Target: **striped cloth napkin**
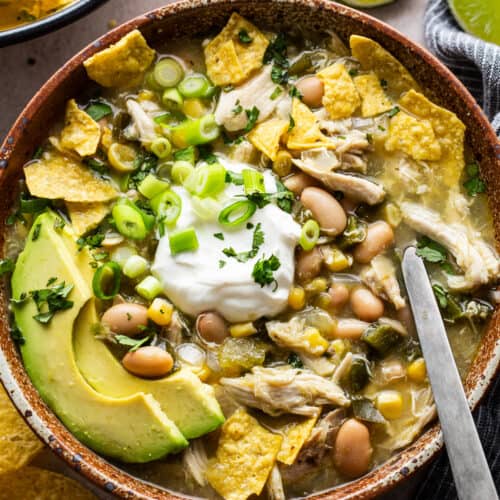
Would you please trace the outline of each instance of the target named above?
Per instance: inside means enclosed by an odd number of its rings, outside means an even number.
[[[449,67],[472,93],[491,121],[498,135],[500,135],[500,46],[483,41],[462,31],[455,21],[448,7],[446,0],[429,0],[425,17],[425,36],[427,44],[433,53]],[[476,424],[497,488],[500,492],[500,378],[498,378],[491,388],[488,394],[474,414]],[[457,496],[447,456],[445,452],[432,465],[416,496],[416,500],[455,500]]]

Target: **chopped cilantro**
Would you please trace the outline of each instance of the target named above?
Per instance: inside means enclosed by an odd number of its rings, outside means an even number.
[[[5,274],[10,273],[14,270],[15,266],[15,264],[13,260],[8,258],[4,259],[0,259],[0,276],[4,275]]]
[[[41,146],[39,146],[35,151],[32,158],[35,160],[41,158],[41,157],[43,153],[43,147]]]
[[[211,147],[208,145],[200,145],[198,148],[199,155],[200,159],[204,161],[209,164],[213,164],[218,162],[218,160],[217,156],[213,153]]]
[[[271,101],[272,100],[274,100],[277,98],[282,94],[283,90],[280,86],[276,86],[273,92],[270,96]]]
[[[248,33],[246,29],[241,29],[238,34],[239,41],[244,44],[250,44],[253,40]]]
[[[448,303],[446,290],[439,284],[432,284],[432,288],[434,292],[434,294],[438,302],[440,308],[443,309],[447,307]]]
[[[93,170],[99,173],[100,174],[104,174],[108,172],[109,168],[109,167],[106,163],[99,159],[90,157],[91,158],[84,158],[83,163],[90,167]]]
[[[26,194],[27,193],[22,193],[20,197],[20,202],[19,212],[23,214],[37,214],[43,212],[50,204],[50,200],[42,198],[33,198]]]
[[[225,179],[226,183],[231,183],[235,185],[243,185],[244,183],[242,174],[235,172],[234,172],[227,170]]]
[[[173,153],[173,156],[174,160],[179,161],[187,161],[193,164],[195,163],[196,159],[196,150],[194,146],[189,146],[189,147],[182,149],[179,150]]]
[[[417,249],[416,254],[428,262],[433,263],[442,263],[446,262],[447,258],[447,251],[445,247],[434,241],[424,236],[417,243]]]
[[[236,115],[240,114],[243,110],[243,109],[242,105],[241,105],[239,100],[237,100],[235,104],[236,104],[234,108],[233,107],[232,112],[235,116]]]
[[[348,72],[351,77],[354,77],[358,75],[359,71],[356,69],[350,69],[349,72]]]
[[[291,212],[294,196],[292,192],[287,189],[281,182],[277,181],[276,183],[277,187],[277,193],[268,193],[254,192],[244,195],[248,199],[256,204],[258,208],[262,208],[267,205],[274,199],[279,208],[288,213]]]
[[[287,58],[287,49],[285,37],[284,33],[279,33],[273,41],[268,46],[264,54],[263,62],[266,64],[273,62],[273,67],[271,71],[271,78],[274,83],[287,83],[289,75],[288,72],[289,66],[289,62]]]
[[[230,91],[234,90],[234,85],[230,84],[228,85],[227,85],[222,88],[223,92],[227,93],[228,92],[232,92]]]
[[[378,125],[378,129],[381,131],[386,131],[386,128],[380,125]]]
[[[253,223],[249,222],[247,222],[246,227],[249,230],[253,229],[254,225]]]
[[[290,116],[289,114],[289,123],[288,132],[292,131],[295,126],[295,121],[291,114]]]
[[[244,129],[244,132],[250,132],[255,125],[258,119],[260,113],[259,109],[255,106],[253,106],[250,110],[246,109],[245,112],[248,120],[246,125]]]
[[[115,341],[120,345],[130,347],[129,352],[135,351],[140,347],[150,340],[151,340],[152,336],[150,335],[145,337],[141,339],[137,339],[129,337],[125,335],[114,335]]]
[[[289,94],[292,98],[296,97],[294,98],[302,99],[303,95],[295,85],[293,85],[290,87]]]
[[[295,353],[290,353],[290,354],[287,359],[287,363],[294,368],[299,369],[304,367],[303,363],[299,356]]]
[[[220,240],[224,240],[224,236],[223,233],[219,232],[220,233],[214,233],[213,236],[218,239]]]
[[[56,215],[53,226],[55,228],[53,229],[59,230],[63,228],[66,224],[66,223],[61,217],[57,216]]]
[[[398,106],[394,106],[392,109],[387,112],[387,116],[392,117],[399,113],[400,112],[400,108]]]
[[[466,172],[469,178],[463,185],[467,191],[468,195],[473,197],[486,191],[486,183],[482,180],[480,176],[479,165],[475,162],[466,165]]]
[[[96,248],[100,247],[102,242],[105,238],[105,234],[97,232],[96,233],[83,237],[78,238],[77,241],[78,249],[81,250],[86,246],[90,248]]]
[[[138,185],[151,173],[155,172],[158,161],[158,158],[153,154],[144,151],[140,151],[134,161],[134,165],[135,169],[132,175],[129,177],[128,186],[129,189],[137,189]]]
[[[273,291],[275,291],[278,285],[273,273],[281,266],[279,259],[274,254],[267,258],[263,257],[256,262],[253,269],[252,274],[253,280],[260,285],[262,289],[266,285],[274,283],[275,285]]]
[[[264,234],[261,228],[261,223],[258,223],[255,228],[253,236],[252,245],[252,249],[248,251],[237,253],[233,247],[223,249],[223,253],[228,257],[234,257],[238,261],[243,263],[246,262],[257,255],[259,249],[264,242]]]
[[[381,79],[380,81],[380,85],[381,85],[383,89],[387,89],[388,85],[388,83],[385,79]]]
[[[32,237],[32,241],[36,241],[38,238],[40,234],[41,228],[41,223],[37,223],[39,224],[36,224],[33,230]]]
[[[104,117],[112,113],[112,108],[106,103],[100,100],[92,100],[89,104],[85,109],[85,111],[93,120],[98,121]]]
[[[73,284],[66,285],[64,281],[59,284],[55,284],[56,278],[51,278],[47,283],[46,287],[48,288],[30,291],[29,294],[35,303],[37,308],[38,313],[32,317],[37,321],[43,324],[48,324],[55,314],[56,312],[68,309],[73,306],[73,302],[67,299],[73,288]]]
[[[369,144],[372,144],[373,142],[373,135],[371,133],[367,133],[366,136],[366,138]]]
[[[219,268],[223,268],[226,264],[226,261],[222,260],[219,260]]]
[[[13,325],[10,330],[10,334],[13,341],[17,343],[19,345],[23,345],[25,344],[25,340],[20,330],[17,325]]]

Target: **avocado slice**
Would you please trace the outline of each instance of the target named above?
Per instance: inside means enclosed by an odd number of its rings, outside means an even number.
[[[73,325],[80,311],[91,298],[92,294],[89,283],[79,270],[89,268],[90,259],[86,252],[70,252],[66,244],[69,234],[65,229],[54,228],[55,214],[48,211],[37,218],[27,238],[25,247],[18,259],[12,278],[12,296],[16,300],[33,290],[45,289],[50,278],[57,278],[57,283],[63,282],[74,286],[68,298],[74,303],[71,308],[56,312],[50,323],[44,325],[32,318],[38,312],[32,298],[14,305],[15,320],[25,340],[21,352],[26,370],[42,398],[74,435],[81,441],[99,453],[127,462],[147,462],[183,449],[188,443],[177,427],[163,412],[154,397],[139,390],[117,398],[101,394],[91,387],[82,375],[76,364],[73,347]]]
[[[123,397],[140,391],[149,393],[157,400],[165,414],[174,422],[187,439],[195,438],[212,431],[219,427],[224,421],[224,416],[214,395],[213,388],[207,384],[202,383],[198,377],[186,368],[182,368],[176,372],[162,379],[150,380],[136,377],[125,370],[102,341],[96,338],[92,331],[92,326],[99,321],[93,303],[89,302],[82,311],[75,325],[74,346],[77,365],[90,385],[103,394],[115,397]]]

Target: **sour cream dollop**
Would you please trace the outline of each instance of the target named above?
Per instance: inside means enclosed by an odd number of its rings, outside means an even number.
[[[286,307],[288,296],[294,277],[294,250],[299,240],[301,229],[291,216],[273,203],[257,209],[253,216],[238,227],[226,228],[217,222],[217,213],[211,216],[203,213],[201,218],[193,207],[193,199],[188,191],[179,185],[171,188],[182,198],[182,210],[175,229],[195,227],[199,245],[198,250],[171,255],[167,234],[160,239],[151,271],[161,283],[168,298],[185,313],[195,316],[202,312],[212,310],[218,312],[230,322],[241,322],[252,321],[263,316],[271,317],[279,313]],[[262,258],[270,258],[274,254],[279,260],[280,266],[273,274],[276,282],[262,287],[253,280],[252,273],[255,263]],[[222,250],[231,247],[238,253],[251,250],[255,227],[260,223],[265,240],[254,257],[243,263],[224,254]],[[243,198],[237,196],[244,194],[244,187],[227,183],[220,209]],[[219,162],[229,171],[240,173],[244,169],[253,169],[250,165],[219,157]],[[264,172],[265,192],[272,193],[277,192],[276,180],[270,172]],[[223,241],[213,235],[223,233]],[[247,229],[247,223],[251,223],[253,227]]]

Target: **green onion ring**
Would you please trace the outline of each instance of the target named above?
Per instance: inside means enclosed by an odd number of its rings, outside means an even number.
[[[121,282],[121,270],[119,265],[115,261],[110,261],[99,267],[95,272],[92,282],[92,286],[94,294],[96,297],[102,300],[111,300],[119,293]],[[111,279],[109,292],[104,291],[105,281]],[[110,272],[112,276],[108,276]]]
[[[235,227],[245,222],[255,213],[257,206],[252,200],[240,200],[226,207],[219,213],[218,222],[222,225],[228,227]]]
[[[299,243],[305,251],[310,251],[315,247],[320,235],[320,228],[318,223],[314,220],[310,219],[302,226],[301,237],[300,235]]]

